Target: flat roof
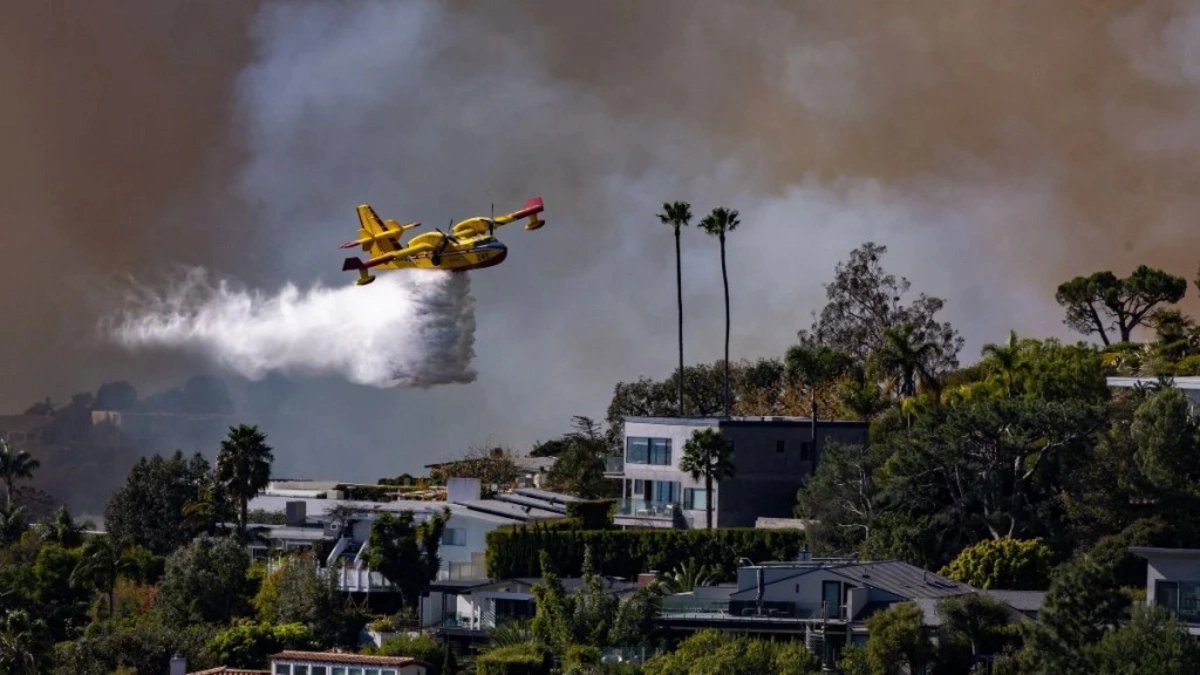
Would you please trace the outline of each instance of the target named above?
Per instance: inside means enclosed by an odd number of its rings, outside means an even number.
[[[708,416],[694,417],[681,417],[631,416],[624,418],[625,423],[637,423],[705,427],[768,426],[791,426],[812,425],[812,417],[786,416],[734,416],[729,418]],[[868,423],[860,420],[839,420],[817,419],[817,427],[842,426],[859,426],[866,427]]]
[[[1171,558],[1194,559],[1200,559],[1200,549],[1171,548],[1155,547],[1145,547],[1136,546],[1125,549],[1131,554],[1146,558]]]
[[[1116,387],[1131,388],[1139,384],[1145,386],[1154,385],[1160,380],[1156,377],[1106,377],[1107,386]],[[1200,376],[1182,376],[1170,378],[1176,388],[1191,391],[1200,390]]]

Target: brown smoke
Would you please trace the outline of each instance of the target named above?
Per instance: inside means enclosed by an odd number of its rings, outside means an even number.
[[[177,359],[121,356],[82,337],[104,306],[89,289],[156,258],[232,272],[249,282],[324,276],[339,263],[333,246],[352,232],[352,206],[369,200],[388,216],[437,224],[540,193],[547,197],[549,226],[535,233],[504,233],[512,255],[479,284],[481,381],[468,390],[379,395],[307,393],[310,406],[381,421],[358,432],[366,444],[390,443],[389,424],[406,429],[410,443],[435,459],[469,436],[493,435],[516,442],[555,432],[574,413],[601,414],[614,381],[668,373],[673,362],[674,306],[671,239],[651,215],[664,199],[691,198],[698,214],[721,203],[741,209],[746,225],[730,242],[735,356],[776,354],[806,322],[837,259],[870,236],[893,248],[888,266],[949,301],[948,312],[969,337],[968,354],[1011,327],[1031,333],[1064,332],[1052,300],[1054,285],[1073,275],[1109,267],[1121,275],[1143,261],[1191,277],[1200,258],[1197,213],[1200,94],[1200,13],[1182,2],[1128,0],[837,2],[691,0],[473,3],[392,3],[280,3],[261,16],[250,2],[11,3],[0,10],[0,75],[9,97],[0,118],[12,133],[0,166],[4,310],[0,336],[12,375],[0,381],[0,404],[10,408],[47,393],[93,388],[103,376],[168,379],[185,368]],[[714,244],[693,231],[685,242],[688,362],[717,357],[722,322]],[[467,425],[417,424],[442,408],[479,411]]]

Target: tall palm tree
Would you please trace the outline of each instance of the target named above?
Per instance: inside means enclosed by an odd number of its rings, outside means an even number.
[[[76,584],[89,584],[99,592],[104,594],[107,600],[108,615],[111,619],[115,612],[115,587],[121,574],[134,568],[133,561],[121,555],[121,551],[114,544],[110,536],[105,535],[91,538],[84,544],[80,560],[71,575],[71,583]]]
[[[1021,346],[1015,331],[1010,330],[1010,334],[1006,342],[1002,345],[991,343],[985,344],[981,350],[983,357],[992,359],[992,365],[1005,379],[1009,398],[1015,397],[1015,374],[1028,368],[1023,359]]]
[[[231,428],[226,438],[221,441],[216,463],[216,480],[224,489],[227,494],[238,500],[240,506],[238,532],[244,542],[247,534],[248,502],[269,484],[273,455],[272,448],[266,444],[266,437],[256,426],[242,424]]]
[[[823,345],[794,345],[785,354],[785,372],[789,382],[802,382],[809,396],[811,419],[811,438],[814,456],[816,452],[817,436],[818,404],[817,395],[821,389],[827,387],[849,371],[853,364],[853,358],[847,354]]]
[[[736,470],[733,461],[733,444],[715,429],[708,428],[696,430],[684,446],[684,454],[680,461],[680,470],[692,475],[693,480],[699,480],[703,477],[705,485],[706,519],[707,529],[712,529],[713,522],[713,482],[734,476]]]
[[[692,217],[689,203],[681,201],[670,203],[664,203],[662,212],[656,215],[663,224],[669,225],[674,229],[677,275],[678,335],[679,366],[678,377],[678,415],[683,418],[684,412],[684,363],[682,286],[681,281],[681,250],[680,241],[682,228],[690,224]]]
[[[19,480],[32,478],[33,472],[40,467],[40,461],[31,457],[29,453],[23,450],[18,451],[5,440],[0,439],[0,478],[6,486],[6,507],[11,510],[14,483]]]
[[[42,536],[45,541],[59,544],[68,549],[76,548],[83,543],[83,531],[92,524],[76,523],[65,506],[61,506],[55,511],[53,519],[42,524],[41,529]]]
[[[723,389],[724,417],[730,417],[729,357],[730,327],[730,312],[729,289],[726,264],[725,247],[726,235],[736,229],[740,223],[738,211],[721,207],[713,209],[701,222],[699,226],[709,234],[717,237],[719,241],[722,274],[724,287],[725,320],[724,368]]]
[[[925,387],[936,385],[936,379],[930,367],[931,360],[941,354],[941,348],[934,342],[922,341],[915,335],[913,326],[907,323],[900,326],[887,329],[884,333],[882,345],[875,356],[882,371],[894,377],[899,395],[904,398],[915,396],[918,390],[918,385]]]

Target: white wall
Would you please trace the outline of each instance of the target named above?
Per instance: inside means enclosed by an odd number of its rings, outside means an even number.
[[[1155,601],[1155,590],[1156,582],[1163,580],[1171,581],[1200,582],[1200,559],[1175,557],[1156,557],[1148,559],[1147,572],[1146,602],[1152,605]]]

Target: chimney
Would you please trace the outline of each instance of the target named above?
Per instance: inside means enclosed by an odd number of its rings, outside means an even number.
[[[653,569],[648,572],[640,573],[637,578],[637,584],[638,588],[643,588],[659,579],[659,573]]]
[[[304,526],[306,519],[306,502],[302,501],[289,501],[285,503],[286,513],[285,522],[287,526],[294,527]]]
[[[452,478],[447,481],[446,491],[447,491],[446,501],[456,503],[479,500],[481,492],[481,481],[477,478]]]
[[[178,653],[169,661],[169,675],[187,675],[187,659]]]
[[[807,562],[811,561],[811,553],[806,542],[802,549],[800,552],[798,557],[798,561],[803,562]]]

